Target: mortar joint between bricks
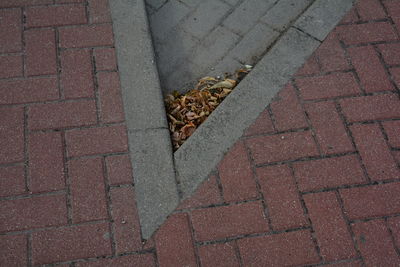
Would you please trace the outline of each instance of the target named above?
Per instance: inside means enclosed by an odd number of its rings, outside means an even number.
[[[398,95],[400,99],[400,88],[395,81],[392,74],[391,74],[389,66],[386,63],[381,52],[376,45],[373,45],[374,50],[376,54],[377,54],[381,64],[383,65],[385,72],[388,78],[392,85],[395,89],[397,94],[399,94]]]
[[[59,98],[61,99],[65,99],[65,96],[63,86],[61,82],[62,69],[61,64],[61,54],[59,38],[59,32],[58,28],[56,28],[54,29],[55,33],[55,41],[56,55],[56,59],[57,83],[59,91]]]
[[[394,248],[398,256],[400,257],[400,246],[397,244],[395,236],[395,232],[394,234],[390,226],[389,225],[388,218],[384,218],[384,222],[387,229],[390,235],[390,238],[394,246]]]
[[[197,265],[200,266],[201,264],[200,257],[198,249],[198,245],[196,243],[196,237],[193,225],[192,218],[192,213],[190,212],[188,212],[187,215],[188,224],[190,231],[192,241],[191,245],[193,246],[194,250],[195,257]]]
[[[345,208],[343,200],[338,189],[334,190],[337,201],[338,201],[341,212],[341,214],[346,223],[346,226],[349,233],[353,241],[353,246],[359,258],[360,257],[363,261],[362,256],[362,255],[359,249],[354,232],[352,229],[350,220],[349,219],[345,212]]]
[[[25,187],[25,191],[28,193],[30,190],[30,173],[28,167],[29,169],[29,157],[28,144],[29,140],[28,123],[28,107],[24,106],[24,112],[23,110],[24,120],[24,167],[24,173]]]
[[[228,202],[223,201],[222,203],[206,205],[202,206],[186,208],[187,209],[181,209],[173,211],[172,215],[173,214],[178,214],[190,212],[196,210],[200,210],[204,209],[222,207],[226,207],[238,205],[255,202],[263,201],[263,198],[259,197],[257,198],[249,199],[245,200]]]
[[[113,218],[113,209],[111,196],[110,187],[110,181],[108,175],[108,171],[106,161],[106,156],[102,156],[101,158],[102,170],[104,178],[104,185],[106,197],[107,215],[110,222],[109,224],[110,238],[110,243],[111,247],[112,255],[116,255],[116,248],[115,237],[114,228],[115,226]]]
[[[303,98],[301,96],[300,90],[298,86],[297,87],[296,79],[294,78],[292,78],[291,83],[295,91],[296,96],[300,104],[302,110],[305,116],[308,127],[310,129],[312,137],[316,145],[319,155],[323,156],[324,154],[321,145],[318,140],[317,137],[316,131],[313,126],[309,115],[307,112]]]
[[[257,175],[256,166],[254,159],[251,153],[250,149],[246,143],[247,142],[242,141],[244,144],[246,151],[246,155],[251,167],[252,175],[256,185],[258,195],[261,197],[261,201],[263,209],[263,214],[265,218],[267,221],[270,231],[273,231],[274,227],[273,227],[270,215],[270,212],[263,193],[262,190],[259,179]]]
[[[321,254],[321,249],[318,243],[318,242],[311,218],[309,215],[308,209],[304,200],[303,195],[302,195],[296,178],[294,169],[293,164],[289,163],[288,166],[289,167],[292,178],[294,181],[296,192],[300,201],[302,209],[303,209],[303,214],[306,219],[308,223],[313,243],[317,253],[320,260],[321,261],[323,261],[323,258]]]
[[[309,131],[312,129],[309,127],[303,127],[301,128],[297,128],[280,131],[270,132],[257,134],[242,136],[241,139],[244,140],[253,139],[251,138],[262,136],[268,136],[283,135],[293,133],[299,133]]]
[[[26,235],[27,241],[27,264],[29,267],[32,266],[32,236],[30,233]]]
[[[67,217],[67,222],[70,226],[72,223],[72,215],[73,213],[71,189],[71,181],[69,173],[69,170],[67,148],[65,135],[65,131],[61,133],[62,142],[63,158],[65,183],[66,189],[66,197]]]
[[[366,93],[366,91],[364,87],[361,82],[361,80],[354,66],[348,51],[346,45],[345,47],[345,43],[341,40],[340,39],[339,43],[342,48],[344,52],[345,57],[350,67],[353,71],[352,72],[358,85],[360,89],[364,96]]]

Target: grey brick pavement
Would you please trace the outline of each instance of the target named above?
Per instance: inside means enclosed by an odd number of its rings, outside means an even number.
[[[256,64],[278,37],[280,32],[284,31],[314,0],[180,0],[146,0],[160,78],[164,93],[176,90],[183,90],[188,88],[199,78],[208,74],[221,75],[226,72],[232,72],[243,64]]]

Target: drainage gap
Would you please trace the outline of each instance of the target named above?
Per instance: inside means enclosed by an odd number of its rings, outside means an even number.
[[[207,76],[200,79],[194,88],[182,94],[176,91],[166,96],[165,101],[167,114],[173,147],[175,152],[194,132],[208,117],[250,71],[253,67],[249,65],[245,65],[243,68],[239,69],[233,74],[226,73],[223,77],[219,76],[215,77]]]

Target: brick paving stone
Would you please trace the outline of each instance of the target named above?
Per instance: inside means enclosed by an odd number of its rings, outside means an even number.
[[[343,96],[348,96],[359,95],[361,92],[359,87],[353,74],[351,73],[335,73],[322,76],[305,78],[300,78],[296,80],[301,95],[304,100],[316,100],[320,99],[333,98]]]
[[[111,247],[109,227],[108,223],[96,223],[76,226],[56,228],[32,233],[32,240],[31,244],[32,250],[32,264],[37,265],[83,258],[95,257],[111,255]]]
[[[222,203],[222,198],[220,194],[217,182],[215,175],[211,175],[208,179],[203,182],[203,183],[191,197],[185,200],[179,205],[178,209],[187,209],[218,204]]]
[[[390,230],[393,236],[395,242],[395,246],[396,244],[397,248],[400,248],[400,217],[391,217],[393,218],[388,218],[387,223]]]
[[[246,130],[244,134],[245,136],[249,136],[273,132],[274,130],[273,124],[270,116],[268,112],[268,110],[264,110],[257,118],[255,122]]]
[[[81,48],[86,47],[105,46],[109,46],[113,45],[113,37],[112,26],[107,24],[103,24],[99,25],[79,26],[75,27],[61,28],[59,29],[60,37],[60,46],[63,48]]]
[[[354,23],[359,21],[359,18],[358,13],[354,5],[349,12],[343,17],[339,24],[345,24]]]
[[[261,188],[268,210],[268,215],[270,218],[272,226],[276,231],[293,228],[297,228],[308,225],[304,213],[300,200],[300,197],[297,191],[295,181],[288,166],[286,165],[280,165],[276,166],[257,168],[257,174]]]
[[[117,62],[114,48],[100,48],[94,50],[95,61],[96,65],[96,69],[97,71],[110,70],[116,70],[117,68]]]
[[[146,0],[146,3],[147,5],[152,7],[157,10],[158,9],[168,1],[169,0]]]
[[[366,187],[346,189],[339,190],[344,203],[344,210],[347,216],[351,219],[359,219],[385,216],[400,213],[400,183],[391,183],[389,184],[375,185]]]
[[[223,191],[224,200],[228,202],[239,201],[257,198],[258,194],[256,184],[247,153],[246,148],[243,142],[237,142],[231,149],[220,163],[218,168]]]
[[[227,206],[194,210],[192,213],[192,221],[195,237],[197,241],[201,241],[222,239],[239,235],[267,232],[269,229],[267,221],[264,217],[263,208],[260,201],[252,202]]]
[[[222,59],[222,55],[226,54],[229,50],[233,48],[238,41],[240,40],[240,36],[220,26],[213,30],[210,34],[206,36],[202,43],[201,48],[196,51],[192,59],[192,62],[196,62],[192,65],[200,67],[198,67],[200,71],[208,72],[212,66],[216,65],[219,60]]]
[[[336,263],[328,264],[321,265],[321,266],[328,267],[362,267],[363,265],[362,261],[360,260],[353,260],[349,261],[347,260],[345,261],[341,261]]]
[[[27,235],[6,235],[4,236],[0,236],[0,263],[5,266],[27,266],[28,261],[27,258],[28,253],[27,252]]]
[[[349,48],[348,51],[353,64],[361,81],[361,84],[366,92],[370,93],[382,91],[390,91],[394,89],[384,68],[380,61],[376,52],[372,46],[367,46],[363,47],[359,47]]]
[[[0,104],[18,104],[36,102],[41,101],[54,100],[59,98],[59,91],[57,83],[57,79],[53,77],[43,77],[39,78],[34,78],[22,80],[0,80]]]
[[[354,151],[354,148],[348,135],[345,129],[343,122],[340,117],[333,102],[320,102],[316,103],[311,103],[306,105],[305,108],[313,126],[314,130],[316,134],[316,138],[324,154],[333,154],[349,152]]]
[[[270,107],[274,117],[275,125],[278,131],[284,131],[292,129],[304,128],[308,126],[303,110],[300,104],[295,91],[294,87],[289,83],[278,95],[277,100],[271,103]]]
[[[135,203],[135,197],[134,192],[132,187],[128,188],[112,188],[110,192],[112,207],[112,212],[115,246],[116,253],[120,254],[128,252],[140,250],[142,246],[140,231],[140,227],[139,220]]]
[[[19,107],[0,107],[0,126],[0,163],[9,163],[16,162],[24,160],[24,112],[23,108]]]
[[[356,7],[361,20],[367,21],[368,20],[375,20],[384,19],[386,18],[386,14],[379,0],[361,0],[356,3]]]
[[[327,261],[333,261],[353,258],[357,256],[350,233],[348,230],[346,223],[343,217],[340,205],[334,192],[325,192],[321,193],[304,195],[304,199],[312,224],[312,226],[315,232],[317,241],[319,245],[322,258]]]
[[[1,201],[0,210],[0,232],[18,231],[27,229],[40,228],[44,227],[62,225],[67,222],[67,217],[66,196],[63,194],[59,194],[53,195],[38,196],[27,198],[12,200],[5,200]]]
[[[310,131],[305,131],[303,132],[288,133],[271,136],[267,136],[255,137],[247,140],[247,144],[250,150],[256,164],[261,164],[284,161],[290,160],[294,160],[305,157],[318,156],[318,151],[316,145],[311,135]]]
[[[111,267],[116,266],[121,267],[140,266],[153,267],[157,266],[155,264],[154,256],[152,254],[148,253],[148,254],[126,255],[117,258],[107,259],[100,259],[95,261],[85,262],[79,262],[74,265],[77,267]]]
[[[230,6],[221,1],[217,0],[204,0],[199,7],[187,19],[180,24],[180,27],[182,27],[182,30],[186,32],[190,32],[191,35],[195,36],[200,39],[204,38],[218,23],[228,12],[230,10]]]
[[[8,78],[21,77],[23,74],[23,63],[22,56],[18,55],[1,55],[0,58],[0,66],[8,66],[0,68],[0,78]]]
[[[383,135],[376,123],[371,125],[354,125],[350,127],[350,129],[353,135],[356,146],[360,154],[362,161],[371,180],[377,181],[391,179],[395,179],[400,177],[400,171],[395,162],[384,139]]]
[[[394,44],[387,43],[389,44],[384,44],[378,45],[379,50],[382,54],[384,60],[386,64],[393,65],[395,65],[400,64],[400,43],[392,43]]]
[[[169,266],[189,266],[187,267],[197,266],[197,262],[193,245],[193,240],[189,222],[189,216],[185,213],[172,215],[168,219],[158,231],[155,236],[158,263],[160,267]],[[171,244],[175,244],[172,247]]]
[[[69,173],[71,198],[72,214],[72,219],[73,223],[77,223],[94,220],[105,219],[108,217],[106,207],[106,193],[103,174],[103,164],[101,158],[90,158],[88,159],[84,159],[72,160],[68,162],[68,169]]]
[[[108,156],[106,159],[106,163],[107,173],[110,186],[111,185],[128,184],[133,184],[132,169],[131,162],[129,156],[130,155],[117,155],[115,156]]]
[[[398,29],[399,29],[400,23],[400,4],[396,1],[391,1],[387,0],[383,2],[387,9],[389,16],[391,17],[397,28]]]
[[[83,24],[87,22],[86,13],[84,5],[76,4],[70,4],[72,5],[52,6],[48,6],[28,7],[26,10],[26,23],[27,27],[40,27],[57,26],[70,25]]]
[[[392,153],[399,166],[400,166],[400,151],[392,151]]]
[[[66,98],[94,97],[94,84],[92,72],[92,65],[90,51],[88,50],[66,50],[61,53],[61,64],[62,70],[61,75],[61,84]]]
[[[0,7],[2,8],[13,7],[20,7],[32,5],[48,4],[52,4],[53,2],[53,0],[4,0],[0,3]]]
[[[185,57],[193,57],[193,50],[198,46],[200,41],[196,38],[187,34],[182,31],[172,31],[168,36],[167,40],[161,41],[156,40],[154,41],[156,55],[157,65],[159,69],[161,81],[166,80],[168,76],[171,71],[171,67],[182,63]],[[174,80],[173,82],[175,83],[178,81]],[[185,63],[187,68],[188,63]]]
[[[399,136],[400,130],[400,121],[388,121],[390,122],[386,122],[382,123],[383,126],[388,137],[388,143],[393,147],[395,147],[400,148],[400,134]]]
[[[236,244],[233,242],[228,243],[218,244],[213,244],[199,247],[198,250],[201,266],[206,267],[212,267],[216,266],[223,267],[239,267],[240,265],[238,257],[237,257],[235,248]]]
[[[25,185],[25,181],[24,166],[19,165],[17,166],[12,166],[0,167],[0,197],[4,197],[22,194],[26,192]]]
[[[311,264],[319,262],[319,258],[314,246],[310,233],[307,229],[303,231],[296,231],[274,235],[270,235],[251,238],[239,239],[238,244],[243,261],[244,266],[282,266],[305,265]]]
[[[351,155],[347,156],[337,157],[310,161],[301,162],[297,162],[293,164],[295,176],[299,187],[300,191],[306,191],[321,190],[321,189],[338,187],[344,185],[359,184],[367,182],[366,178],[364,176],[363,171],[356,155]]]
[[[83,3],[87,1],[85,0],[54,0],[55,4],[59,4],[72,3]]]
[[[227,18],[223,23],[224,26],[236,33],[243,35],[247,33],[253,26],[262,15],[273,5],[275,1],[269,0],[262,1],[252,0],[248,0],[250,1],[245,1],[240,4],[240,6],[235,9]]]
[[[262,266],[307,265],[339,266],[398,265],[400,244],[399,191],[400,148],[398,139],[400,108],[396,87],[400,85],[399,51],[400,3],[392,0],[359,0],[356,7],[340,22],[353,24],[338,26],[296,75],[295,88],[289,84],[246,132],[245,137],[228,153],[215,174],[210,176],[192,197],[188,198],[148,242],[142,243],[136,208],[132,170],[129,155],[110,15],[106,0],[2,0],[0,6],[11,9],[0,9],[0,63],[0,176],[0,265],[15,266],[52,264],[63,266]],[[208,72],[212,64],[221,72],[221,66],[238,66],[237,58],[245,61],[255,59],[244,53],[234,56],[235,46],[249,39],[271,37],[247,34],[249,29],[269,31],[257,24],[259,19],[275,1],[253,1],[221,0],[202,6],[205,2],[197,0],[183,1],[171,0],[163,7],[152,8],[153,17],[164,12],[164,20],[158,21],[165,40],[155,37],[156,45],[165,42],[164,50],[156,48],[157,53],[180,51],[192,60],[195,52],[201,59],[200,64],[171,56],[159,57],[169,71],[161,74],[161,79],[184,76],[173,65],[188,73],[186,78],[195,77],[190,69]],[[183,22],[199,32],[198,36],[184,39],[183,33],[176,34],[165,29],[183,30]],[[196,28],[204,17],[191,16],[211,6],[223,7],[208,11],[206,20],[208,27]],[[231,31],[225,16],[234,17],[236,13],[252,14],[234,21],[239,26]],[[369,184],[362,168],[362,163],[372,180],[386,179],[384,183]],[[348,227],[352,228],[359,256],[354,250]],[[355,148],[346,133],[346,126],[350,129]],[[257,51],[265,48],[253,42]],[[207,50],[205,54],[199,53],[200,46]],[[60,48],[60,59],[56,55],[56,47]],[[265,199],[258,200],[259,189]],[[252,165],[258,174],[253,178]],[[385,15],[383,3],[391,17]],[[204,33],[208,40],[198,39]],[[244,32],[239,36],[230,31]],[[257,191],[255,177],[260,183]],[[349,59],[355,68],[350,69]],[[249,9],[242,8],[257,3]]]
[[[151,29],[153,36],[157,36],[158,39],[163,40],[168,37],[168,34],[191,10],[179,1],[173,0],[171,1],[167,1],[166,4],[161,7],[156,13],[149,17],[151,25]]]
[[[126,128],[123,126],[112,126],[108,127],[102,127],[78,130],[71,130],[66,133],[66,138],[67,152],[69,156],[73,157],[87,155],[104,154],[109,153],[126,152],[128,149]]]
[[[40,132],[36,133],[31,133],[29,136],[28,148],[29,162],[29,188],[31,192],[46,192],[50,191],[61,190],[65,188],[63,147],[61,133],[57,132],[51,132],[45,133]]]
[[[338,27],[339,39],[344,41],[345,45],[352,45],[368,43],[384,41],[393,41],[398,40],[398,36],[392,26],[389,22],[372,22],[374,23],[358,24],[342,26]]]
[[[90,23],[102,23],[111,22],[111,17],[109,8],[107,0],[90,0],[88,1],[89,11],[89,19]]]
[[[297,72],[295,75],[297,76],[302,75],[310,75],[315,74],[320,72],[320,68],[318,63],[317,60],[315,53],[314,54],[309,57],[309,58],[304,64]]]
[[[231,55],[239,61],[250,64],[255,64],[262,56],[266,52],[266,48],[270,46],[276,39],[279,35],[279,33],[268,26],[261,24],[256,24],[241,40],[228,54]]]
[[[393,79],[397,86],[398,88],[400,85],[400,68],[391,68],[390,70],[391,76],[392,74]]]
[[[124,121],[124,113],[121,92],[120,85],[119,76],[117,72],[107,72],[103,73],[98,73],[98,87],[100,119],[103,123],[119,122]]]
[[[361,97],[344,99],[339,101],[344,114],[348,122],[353,122],[373,120],[380,120],[385,119],[400,118],[400,102],[398,98],[395,94],[381,94],[383,95],[363,96]]]
[[[84,100],[86,101],[68,102],[63,102],[43,104],[38,104],[30,106],[28,110],[28,126],[30,130],[49,129],[54,129],[72,127],[76,127],[93,125],[97,123],[96,108],[96,103],[92,100]]]
[[[0,36],[2,36],[0,43],[0,53],[5,53],[18,52],[22,50],[22,42],[21,35],[22,24],[21,26],[22,16],[21,9],[5,9],[0,11]],[[2,5],[0,2],[0,6]]]
[[[327,37],[321,45],[316,52],[322,71],[327,71],[325,72],[334,71],[346,70],[351,69],[346,58],[345,52],[341,46],[336,31],[332,31]]]
[[[367,266],[396,266],[400,265],[400,256],[396,252],[393,242],[387,227],[383,220],[374,220],[372,221],[355,223],[352,226],[357,244],[366,265]]]
[[[282,0],[276,2],[274,6],[270,10],[269,8],[268,12],[260,19],[265,23],[280,31],[287,29],[292,21],[296,20],[296,19],[312,2],[312,0]]]
[[[41,75],[57,74],[56,49],[56,35],[54,29],[35,29],[33,30],[25,31],[24,33],[26,54],[26,72],[28,76]]]

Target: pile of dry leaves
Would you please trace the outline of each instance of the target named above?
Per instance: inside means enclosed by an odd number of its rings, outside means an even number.
[[[167,95],[165,99],[167,113],[174,150],[177,150],[184,142],[189,137],[190,137],[198,126],[205,121],[210,114],[246,75],[248,74],[252,67],[247,65],[243,68],[238,70],[232,75],[226,74],[225,77],[210,77],[208,76],[200,79],[194,89],[190,90],[184,94],[175,91],[171,94]]]

